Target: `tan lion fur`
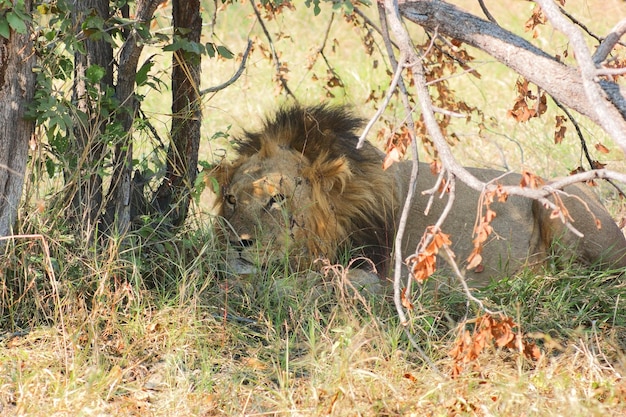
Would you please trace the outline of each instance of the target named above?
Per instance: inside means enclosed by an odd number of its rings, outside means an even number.
[[[387,170],[382,169],[383,153],[369,143],[356,150],[357,132],[363,121],[345,108],[320,105],[309,107],[292,106],[280,109],[258,132],[245,132],[238,141],[238,159],[220,165],[216,172],[222,190],[217,207],[224,222],[224,234],[244,262],[265,263],[289,257],[294,265],[309,266],[318,256],[337,260],[344,248],[355,249],[373,260],[383,275],[387,273],[397,221],[409,183],[410,163],[395,164]],[[550,219],[550,212],[528,198],[512,197],[505,203],[492,203],[497,216],[493,221],[494,233],[483,249],[483,262],[478,270],[467,273],[480,285],[532,263],[545,259],[558,243],[561,254],[589,264],[601,262],[603,266],[626,267],[626,239],[601,203],[583,186],[575,185],[564,190],[571,196],[563,199],[577,229],[586,236],[582,239],[576,237],[558,220]],[[455,206],[443,226],[443,230],[451,235],[457,259],[462,265],[473,248],[472,233],[481,194],[460,183],[456,189]],[[436,199],[428,216],[423,215],[427,198],[418,193],[433,186],[435,179],[425,164],[420,164],[417,196],[409,217],[409,226],[403,241],[403,256],[413,253],[427,226],[435,222],[444,206],[445,200]],[[520,184],[520,175],[485,169],[469,169],[483,181],[496,180],[503,184]],[[603,226],[599,230],[590,209]]]

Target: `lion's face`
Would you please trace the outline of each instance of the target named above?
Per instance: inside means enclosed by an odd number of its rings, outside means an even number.
[[[302,175],[302,169],[307,166],[307,162],[300,154],[285,150],[268,157],[257,155],[247,158],[237,167],[230,180],[223,188],[222,216],[224,220],[224,234],[241,260],[257,265],[283,260],[290,256],[302,257],[309,255],[306,239],[307,218],[305,218],[306,208],[311,205],[311,191],[309,183]]]
[[[358,138],[355,133],[362,121],[346,109],[321,105],[312,107],[295,106],[281,109],[265,122],[264,128],[256,132],[244,132],[243,137],[236,139],[238,156],[232,163],[225,162],[216,169],[215,176],[220,185],[220,197],[217,202],[218,213],[223,220],[220,235],[233,250],[229,252],[229,264],[236,263],[238,269],[250,270],[239,261],[258,265],[287,260],[296,268],[306,267],[320,257],[334,261],[347,250],[354,250],[382,265],[389,255],[396,201],[401,191],[391,170],[382,171],[383,154],[368,142],[360,149],[355,148]]]

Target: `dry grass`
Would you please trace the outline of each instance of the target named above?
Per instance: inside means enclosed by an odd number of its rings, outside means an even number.
[[[449,327],[449,315],[464,312],[452,296],[437,302],[425,298],[415,320],[420,341],[439,368],[438,373],[424,365],[419,356],[408,347],[385,296],[374,296],[368,300],[352,297],[339,278],[287,275],[282,271],[254,277],[220,279],[191,271],[186,281],[165,291],[132,288],[121,281],[107,286],[88,306],[84,296],[69,290],[55,310],[64,317],[19,333],[3,333],[0,354],[2,381],[0,385],[1,416],[26,415],[38,416],[93,415],[103,416],[295,415],[384,415],[447,416],[451,415],[622,416],[626,410],[626,382],[620,377],[626,369],[624,318],[612,323],[610,311],[596,318],[595,325],[583,329],[586,318],[573,316],[574,300],[561,307],[539,302],[532,315],[520,312],[525,329],[535,329],[533,336],[542,348],[541,359],[531,363],[515,351],[488,349],[455,380],[449,377],[453,361],[447,356],[456,332]],[[560,308],[570,309],[570,326],[551,327],[542,316],[554,317]],[[547,300],[567,291],[549,294],[570,277],[553,278],[556,282],[533,288]],[[522,278],[511,282],[518,286],[531,286]],[[623,301],[613,296],[617,308],[623,311]],[[491,289],[484,296],[495,296],[498,289]]]

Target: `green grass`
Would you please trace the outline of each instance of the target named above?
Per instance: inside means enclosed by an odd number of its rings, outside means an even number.
[[[488,308],[511,315],[527,338],[540,346],[542,358],[531,363],[517,351],[486,349],[456,380],[449,377],[453,364],[448,354],[459,332],[458,321],[482,314],[460,291],[434,292],[428,289],[415,298],[410,327],[421,347],[436,364],[438,372],[427,366],[406,338],[389,295],[354,292],[341,273],[292,272],[285,265],[245,276],[230,275],[221,264],[222,253],[214,243],[210,211],[210,193],[206,190],[188,223],[178,236],[156,236],[148,226],[125,239],[112,239],[106,247],[96,248],[74,238],[53,198],[60,185],[36,175],[39,161],[34,155],[17,231],[25,237],[9,240],[0,262],[0,416],[257,416],[261,415],[344,416],[404,415],[425,416],[623,416],[626,412],[626,288],[618,273],[593,271],[570,266],[563,270],[549,267],[544,271],[525,271],[475,293]],[[454,78],[454,88],[487,112],[488,132],[479,135],[476,121],[454,124],[463,141],[454,151],[471,165],[501,166],[501,149],[512,168],[531,167],[539,173],[565,175],[580,159],[575,137],[560,147],[551,146],[553,125],[549,117],[518,126],[505,114],[512,102],[514,75],[483,57],[483,79]],[[217,132],[253,127],[283,99],[274,94],[272,65],[257,49],[243,78],[231,88],[204,100],[203,160],[210,160],[228,145],[227,140],[208,140]],[[372,90],[380,94],[388,82],[382,58],[375,69],[350,24],[337,20],[328,39],[337,40],[337,49],[326,51],[348,87],[334,90],[334,101],[353,103],[364,116],[372,115],[373,104],[362,105]],[[303,65],[321,41],[324,24],[302,25],[303,16],[310,19],[310,10],[288,13],[269,23],[273,35],[283,28],[293,35],[277,39],[277,47],[291,69],[289,83],[302,100],[315,103],[327,99],[324,88],[310,78],[326,74],[320,60],[311,71]],[[248,31],[262,38],[258,26],[251,25],[249,3],[236,2],[220,15],[215,33],[234,52],[242,51]],[[222,82],[234,72],[238,62],[205,60],[202,89]],[[495,16],[520,33],[523,22],[517,16],[528,4],[492,5]],[[147,95],[146,110],[150,116],[163,115],[156,127],[167,133],[168,105],[164,93]],[[584,124],[593,142],[608,140],[598,128]],[[623,170],[623,157],[614,153],[607,156],[612,167]],[[602,7],[587,7],[593,25],[605,20],[593,16]],[[404,116],[397,108],[388,112],[387,118],[397,121]],[[168,56],[162,55],[162,70],[169,68]],[[313,21],[325,22],[327,11]],[[618,214],[621,202],[610,207]]]

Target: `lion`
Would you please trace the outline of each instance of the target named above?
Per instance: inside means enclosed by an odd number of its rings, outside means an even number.
[[[396,163],[386,170],[382,169],[383,153],[368,141],[357,150],[358,131],[364,121],[346,107],[325,105],[307,106],[294,105],[279,109],[275,115],[267,119],[260,131],[246,131],[236,140],[238,155],[234,161],[221,163],[215,171],[220,188],[216,209],[224,224],[222,235],[236,251],[238,262],[249,265],[267,265],[274,262],[288,260],[295,268],[309,268],[315,259],[326,258],[334,262],[351,250],[370,259],[383,277],[390,273],[394,237],[409,184],[411,161]],[[558,219],[551,218],[551,212],[535,201],[511,195],[506,202],[493,202],[490,207],[497,215],[491,222],[494,231],[483,245],[481,265],[465,273],[475,286],[482,286],[529,266],[542,263],[557,251],[560,257],[568,256],[585,264],[609,268],[626,268],[626,238],[600,202],[583,184],[565,187],[561,198],[574,226],[584,237],[577,236]],[[481,193],[457,181],[454,206],[441,228],[452,237],[452,249],[461,266],[475,247],[472,240]],[[416,198],[411,209],[401,247],[403,256],[414,252],[427,227],[437,221],[445,205],[445,199],[435,198],[428,212],[424,214],[428,198],[418,193],[433,187],[436,181],[427,164],[420,163]],[[469,168],[470,172],[482,181],[494,181],[506,185],[520,185],[521,175],[488,169]]]

